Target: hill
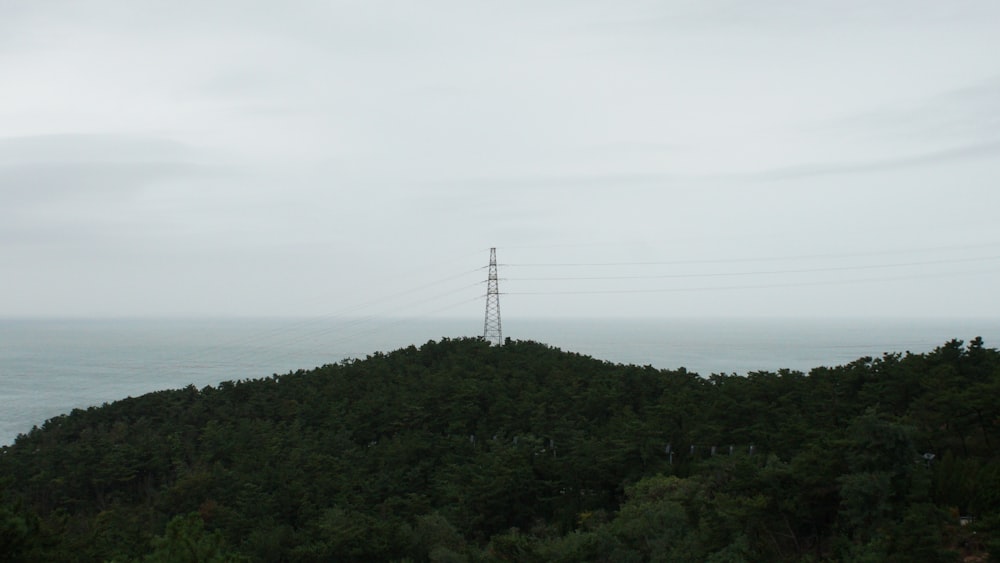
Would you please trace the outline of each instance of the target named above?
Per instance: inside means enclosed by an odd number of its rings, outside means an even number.
[[[1000,403],[1000,354],[977,338],[966,345],[954,340],[927,354],[891,354],[804,373],[786,371],[701,377],[694,373],[612,364],[527,341],[492,347],[478,339],[445,340],[281,376],[158,392],[60,416],[22,436],[0,453],[4,495],[0,511],[0,551],[14,561],[479,561],[755,561],[846,560],[951,561],[996,550],[1000,517]],[[970,527],[958,524],[966,514],[976,517]]]

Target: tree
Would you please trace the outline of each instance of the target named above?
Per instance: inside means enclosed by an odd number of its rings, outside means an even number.
[[[247,560],[228,551],[221,533],[217,531],[211,532],[206,531],[201,517],[197,512],[174,517],[167,525],[164,535],[152,539],[153,551],[142,560],[146,563],[231,563]]]

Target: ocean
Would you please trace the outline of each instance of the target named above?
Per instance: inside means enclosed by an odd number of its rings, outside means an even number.
[[[482,319],[414,319],[394,320],[363,318],[351,320],[311,319],[206,319],[0,320],[0,445],[11,444],[17,436],[59,414],[161,389],[213,385],[222,381],[258,378],[328,364],[434,340],[482,334]],[[981,335],[989,348],[1000,343],[1000,319],[907,320],[869,319],[805,320],[773,319],[666,319],[662,320],[510,319],[504,321],[504,336],[519,340],[533,340],[607,361],[675,369],[681,367],[703,375],[785,369],[807,371],[813,367],[840,365],[862,357],[895,352],[927,352],[955,337],[966,341]]]

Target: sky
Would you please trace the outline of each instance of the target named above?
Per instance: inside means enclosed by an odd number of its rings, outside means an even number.
[[[1000,113],[1000,2],[743,0],[299,1],[0,0],[0,317],[289,316],[482,316],[490,247],[497,247],[503,317],[1000,317]]]

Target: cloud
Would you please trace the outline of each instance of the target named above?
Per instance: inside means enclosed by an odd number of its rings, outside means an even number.
[[[45,134],[10,137],[0,137],[0,165],[47,162],[141,162],[153,160],[188,161],[197,160],[201,155],[190,146],[170,139],[149,136],[100,134]]]
[[[186,163],[164,162],[132,163],[66,163],[53,162],[32,164],[0,166],[0,191],[4,196],[8,208],[29,204],[51,202],[55,199],[82,199],[126,196],[157,182],[195,173],[201,170],[199,166]]]
[[[812,177],[867,173],[908,169],[970,159],[989,157],[1000,154],[1000,140],[916,154],[865,161],[830,163],[815,163],[777,168],[744,175],[743,178],[756,181],[799,179]]]
[[[190,146],[167,139],[151,137],[107,135],[46,135],[0,138],[0,191],[4,204],[0,209],[0,219],[3,223],[0,238],[9,244],[60,240],[71,242],[92,237],[113,229],[109,225],[122,225],[136,203],[155,187],[179,180],[220,175],[221,167],[198,162],[204,158]]]
[[[198,152],[189,146],[171,140],[152,137],[96,135],[44,135],[0,138],[0,192],[4,197],[7,211],[29,204],[53,204],[63,200],[87,200],[125,197],[153,184],[183,176],[203,175],[218,167],[201,164]]]
[[[37,288],[29,274],[64,282],[68,303],[80,276],[99,276],[108,295],[140,289],[132,274],[148,282],[153,300],[109,306],[108,312],[198,310],[181,298],[159,301],[171,275],[204,281],[203,303],[227,299],[233,288],[271,276],[274,303],[294,284],[339,282],[370,292],[356,281],[390,268],[411,272],[458,245],[537,244],[639,240],[660,252],[700,254],[751,252],[778,254],[809,248],[863,247],[886,238],[913,245],[938,233],[996,239],[989,205],[937,201],[943,189],[960,192],[966,201],[995,188],[1000,90],[997,63],[981,54],[996,51],[996,22],[987,3],[884,2],[806,3],[783,0],[699,2],[695,0],[486,4],[435,0],[423,3],[294,1],[288,4],[226,0],[192,7],[165,1],[1,2],[6,18],[0,18],[0,73],[6,78],[0,117],[6,137],[0,140],[0,259],[28,277],[17,286],[28,296]],[[31,310],[11,294],[0,302],[0,312]],[[37,304],[47,310],[59,307],[55,295]],[[86,258],[103,257],[98,269]]]
[[[871,2],[864,0],[849,0],[822,3],[791,0],[765,0],[749,3],[742,0],[723,0],[712,2],[693,0],[674,1],[644,4],[636,3],[590,25],[591,29],[624,34],[645,33],[658,34],[666,28],[682,32],[703,29],[731,31],[737,29],[766,29],[770,31],[797,31],[828,30],[832,27],[895,26],[911,26],[923,23],[934,25],[960,23],[964,24],[980,22],[999,14],[996,5],[990,2],[965,2],[945,3],[934,0],[919,0]]]
[[[871,140],[900,144],[952,142],[958,144],[963,143],[984,142],[1000,138],[1000,75],[992,75],[977,79],[966,85],[933,94],[914,100],[901,100],[889,105],[872,108],[855,114],[821,121],[818,125],[802,128],[809,135],[834,135],[848,143]]]

